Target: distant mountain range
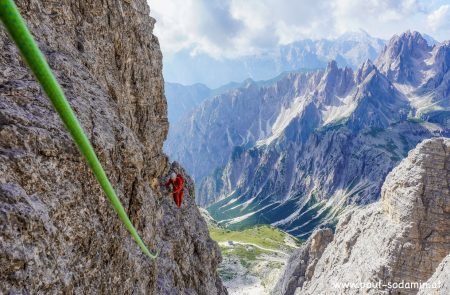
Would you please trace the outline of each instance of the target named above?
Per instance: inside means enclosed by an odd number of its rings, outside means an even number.
[[[245,86],[251,80],[247,80],[240,83],[234,82],[229,83],[218,88],[212,89],[203,84],[199,83],[191,85],[184,85],[176,83],[165,82],[165,93],[168,106],[169,132],[169,137],[179,129],[178,125],[184,123],[181,122],[203,102],[208,99],[226,92],[230,90]]]
[[[374,60],[385,44],[385,40],[372,37],[364,31],[358,31],[344,34],[336,39],[329,40],[325,39],[315,40],[307,39],[281,46],[272,51],[257,55],[234,58],[215,59],[205,54],[192,55],[188,50],[182,51],[172,56],[166,56],[164,62],[164,74],[166,81],[187,84],[203,83],[210,87],[215,88],[232,81],[242,81],[248,78],[255,80],[265,80],[276,76],[285,71],[293,71],[301,69],[312,69],[325,68],[329,60],[335,60],[339,66],[348,66],[355,68],[368,59]]]
[[[374,63],[366,61],[356,71],[349,67],[340,67],[336,61],[329,62],[326,69],[286,73],[268,82],[247,81],[238,87],[204,101],[171,130],[166,146],[167,154],[182,163],[196,180],[198,189],[197,202],[206,207],[213,217],[223,225],[233,228],[240,228],[259,223],[271,224],[299,237],[305,238],[315,229],[325,224],[332,226],[342,209],[349,205],[370,203],[378,199],[383,179],[415,145],[425,138],[450,135],[450,42],[433,45],[417,32],[407,32],[391,39]]]
[[[287,71],[296,71],[302,69],[324,69],[330,60],[335,60],[340,67],[348,66],[355,69],[368,59],[374,60],[385,46],[386,41],[381,39],[372,37],[364,31],[346,33],[335,39],[325,39],[315,40],[307,39],[281,46],[272,51],[256,55],[233,58],[215,59],[206,54],[192,55],[189,50],[182,51],[172,56],[164,56],[164,74],[166,81],[179,83],[186,85],[201,83],[213,88],[219,87],[232,81],[241,81],[250,78],[256,81],[269,79]],[[424,35],[424,37],[431,46],[438,43],[432,36]]]
[[[207,98],[211,96],[212,90],[205,85],[199,83],[192,85],[186,86],[176,83],[171,83],[165,82],[165,93],[167,101],[168,107],[168,118],[170,123],[174,124],[183,117],[193,110],[202,102]]]

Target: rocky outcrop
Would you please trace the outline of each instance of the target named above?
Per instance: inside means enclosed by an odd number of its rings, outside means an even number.
[[[311,280],[316,265],[329,243],[333,240],[333,231],[330,229],[323,229],[315,232],[305,244],[291,255],[287,263],[283,274],[271,294],[294,294],[295,290],[299,287],[301,288],[305,282]]]
[[[73,1],[20,0],[16,2],[54,70],[93,145],[133,223],[149,248],[160,253],[158,260],[150,260],[141,252],[119,220],[49,102],[20,58],[16,49],[2,28],[0,34],[0,263],[0,294],[47,294],[66,293],[89,294],[226,294],[215,269],[221,260],[219,248],[209,237],[206,224],[195,204],[189,180],[182,209],[177,209],[170,197],[159,192],[158,179],[170,169],[162,148],[168,129],[166,102],[163,92],[162,59],[157,38],[152,35],[154,20],[149,17],[149,8],[144,0]],[[172,166],[174,170],[184,173],[179,166]]]
[[[382,200],[366,207],[352,210],[342,217],[337,227],[333,240],[329,243],[325,242],[326,247],[307,280],[303,274],[291,276],[292,270],[287,269],[285,273],[288,277],[283,277],[279,284],[286,287],[286,283],[298,280],[296,294],[326,294],[335,292],[349,294],[388,294],[394,290],[398,294],[417,294],[419,286],[415,284],[427,281],[438,268],[437,277],[446,277],[445,264],[438,266],[450,251],[450,140],[446,138],[438,138],[424,141],[406,157],[388,176],[382,188]],[[401,283],[409,283],[409,288],[389,288],[388,284]],[[313,235],[307,244],[304,252],[312,251],[313,239],[318,235]],[[296,269],[303,269],[311,262],[300,259]],[[293,294],[292,288],[281,288],[279,294]],[[360,284],[366,284],[362,288]]]
[[[438,267],[436,271],[430,279],[422,285],[420,289],[418,294],[421,295],[435,294],[438,295],[445,295],[450,293],[450,256],[449,254]]]

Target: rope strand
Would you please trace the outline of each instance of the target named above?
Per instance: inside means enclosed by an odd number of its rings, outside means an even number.
[[[152,254],[148,249],[140,237],[130,220],[124,208],[116,194],[90,142],[82,128],[77,118],[65,96],[63,91],[52,72],[43,54],[37,45],[28,29],[13,0],[0,0],[0,17],[11,37],[46,94],[50,100],[91,169],[119,218],[123,223],[135,241],[146,255],[153,259],[157,257],[158,253]]]

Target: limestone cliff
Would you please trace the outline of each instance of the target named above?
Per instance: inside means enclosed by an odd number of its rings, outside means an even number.
[[[132,0],[80,1],[18,0],[16,2],[54,71],[91,141],[133,223],[150,249],[161,251],[158,259],[153,261],[144,256],[127,232],[106,200],[100,188],[49,102],[25,65],[2,27],[0,33],[0,294],[46,294],[65,293],[88,294],[226,294],[215,268],[221,259],[218,247],[209,237],[206,224],[195,205],[192,186],[188,185],[184,204],[180,210],[176,209],[169,196],[159,193],[157,180],[169,170],[169,164],[162,150],[168,127],[162,72],[162,57],[157,38],[152,34],[154,23],[145,0]],[[174,166],[180,173],[184,173],[180,167]]]
[[[445,257],[450,254],[450,138],[437,138],[425,141],[417,146],[388,176],[383,186],[380,201],[364,208],[354,209],[341,218],[332,241],[323,238],[321,248],[314,243],[320,232],[313,234],[308,243],[290,260],[294,262],[288,267],[273,293],[279,294],[333,294],[337,292],[347,294],[389,294],[395,289],[396,294],[417,294],[419,287],[411,284],[409,288],[389,288],[388,284],[407,282],[411,283],[426,282],[437,271],[435,281],[448,276],[448,262],[439,266]],[[440,293],[440,289],[426,289],[424,294],[429,294],[433,291]],[[368,287],[358,288],[359,283],[374,285]],[[382,286],[376,286],[380,281]]]
[[[450,294],[450,254],[438,267],[436,271],[430,279],[425,283],[429,285],[425,285],[421,287],[418,294],[423,295],[433,294],[438,295],[446,295]],[[433,284],[440,287],[438,289],[432,290],[430,293],[430,288],[427,288],[427,286],[433,286]]]

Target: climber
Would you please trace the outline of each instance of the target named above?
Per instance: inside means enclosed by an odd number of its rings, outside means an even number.
[[[178,208],[180,208],[183,200],[184,192],[184,184],[185,180],[184,179],[180,174],[176,174],[175,172],[171,172],[169,180],[163,185],[168,188],[171,184],[173,189],[172,193],[174,201]]]

